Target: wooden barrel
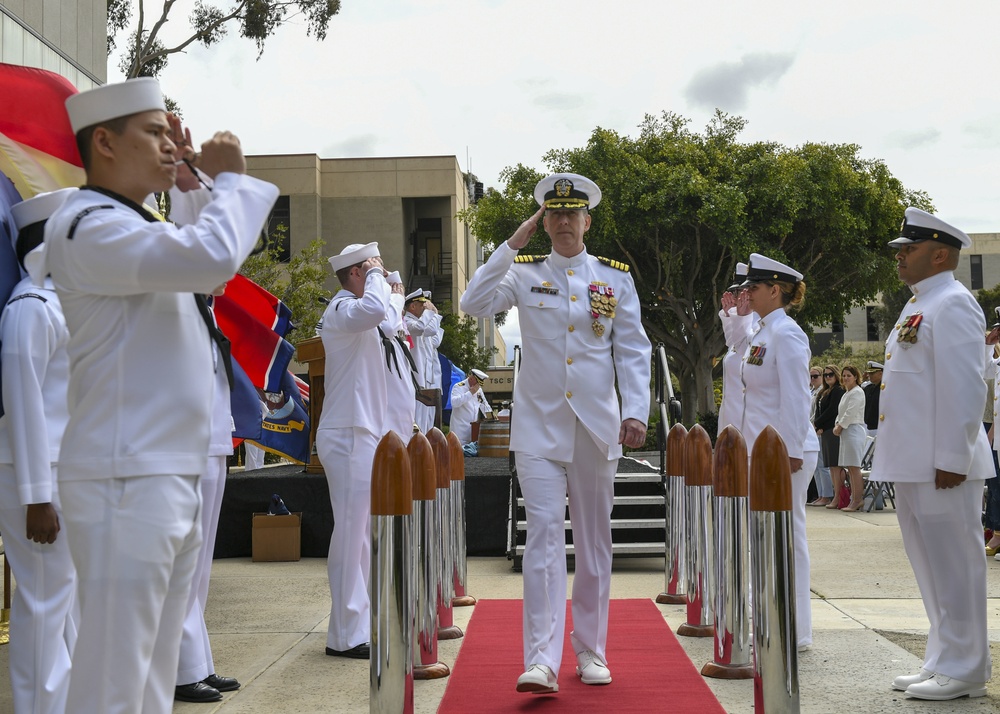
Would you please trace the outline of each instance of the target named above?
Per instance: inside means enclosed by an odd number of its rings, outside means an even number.
[[[478,444],[478,456],[483,457],[500,457],[507,458],[509,453],[509,421],[487,421],[480,424]]]

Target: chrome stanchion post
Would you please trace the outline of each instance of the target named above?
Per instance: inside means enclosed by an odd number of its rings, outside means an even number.
[[[714,661],[705,664],[701,671],[703,676],[727,679],[744,679],[753,677],[748,600],[748,487],[746,442],[738,430],[731,425],[725,427],[717,439],[713,465],[713,479],[715,514],[714,543],[715,575],[715,616]]]
[[[666,515],[665,590],[657,596],[656,602],[660,604],[686,604],[683,572],[685,557],[685,503],[684,450],[688,432],[684,426],[678,423],[671,428],[666,437],[665,458],[665,511]]]
[[[798,675],[792,525],[792,494],[790,465],[785,445],[776,431],[768,425],[757,439],[753,447],[750,464],[750,523],[754,650],[754,694],[756,714],[796,714],[800,709]]]
[[[380,442],[374,456],[371,487],[371,559],[370,582],[371,615],[370,714],[413,714],[412,606],[413,586],[411,575],[412,490],[408,455],[401,439],[391,430]]]
[[[436,471],[435,525],[439,538],[438,582],[437,595],[438,639],[443,640],[460,638],[465,633],[453,623],[452,599],[454,595],[454,553],[452,541],[451,494],[450,496],[451,477],[450,450],[445,436],[439,429],[433,428],[426,434],[434,454]]]
[[[699,425],[695,425],[686,436],[684,453],[685,503],[686,582],[687,621],[677,629],[677,635],[696,637],[712,637],[714,630],[713,615],[714,593],[714,552],[710,545],[713,537],[712,468],[712,448],[709,434]]]
[[[466,593],[467,565],[465,486],[464,452],[460,441],[454,433],[449,432],[447,436],[451,468],[450,473],[450,483],[453,562],[453,578],[454,596],[452,600],[452,607],[462,607],[476,605],[476,598]]]
[[[423,434],[415,433],[407,446],[412,479],[414,534],[413,558],[415,575],[413,658],[414,664],[414,680],[424,680],[441,678],[450,675],[450,667],[438,661],[437,610],[438,578],[440,571],[440,536],[435,523],[435,504],[437,493],[437,472],[432,446]]]

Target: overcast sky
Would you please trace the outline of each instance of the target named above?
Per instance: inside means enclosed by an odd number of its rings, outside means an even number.
[[[248,153],[315,153],[324,158],[406,155],[454,155],[488,186],[496,186],[503,167],[520,163],[543,169],[541,158],[548,149],[582,147],[597,126],[632,135],[645,115],[669,110],[684,115],[699,132],[717,107],[748,119],[744,141],[770,140],[793,146],[809,141],[860,144],[863,157],[882,159],[907,188],[927,190],[940,216],[968,232],[1000,232],[1000,97],[995,32],[1000,23],[1000,1],[976,0],[948,3],[843,0],[835,3],[719,0],[701,3],[658,0],[542,2],[535,0],[342,0],[342,12],[332,20],[324,43],[305,37],[304,24],[296,21],[280,30],[257,62],[255,45],[234,34],[210,50],[193,45],[185,55],[174,55],[161,80],[165,92],[180,104],[198,142],[221,127],[239,134]],[[193,0],[177,0],[165,41],[178,40]],[[148,14],[158,13],[159,1],[146,0]],[[108,79],[121,79],[112,57]]]

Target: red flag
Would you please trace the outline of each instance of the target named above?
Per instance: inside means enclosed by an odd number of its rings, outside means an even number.
[[[243,275],[238,274],[226,285],[226,291],[223,297],[237,303],[255,319],[262,323],[281,337],[285,336],[291,327],[291,310],[275,296]]]

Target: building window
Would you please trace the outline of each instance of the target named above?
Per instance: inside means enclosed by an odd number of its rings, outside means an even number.
[[[272,249],[277,249],[277,255],[279,262],[286,263],[291,262],[290,204],[289,196],[283,195],[278,197],[269,219],[267,229]]]
[[[971,285],[971,290],[978,290],[984,288],[983,277],[983,268],[982,255],[970,255]]]
[[[841,336],[841,340],[843,337],[844,329],[844,325],[843,321],[836,321],[832,323],[831,330],[833,334]]]
[[[875,318],[875,306],[866,306],[867,341],[877,342],[881,341],[880,338],[877,320]]]

